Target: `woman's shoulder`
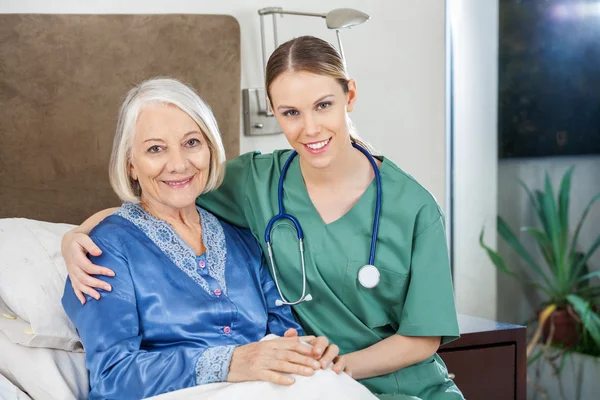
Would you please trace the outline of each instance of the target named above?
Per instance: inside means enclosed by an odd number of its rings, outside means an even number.
[[[237,226],[229,223],[222,219],[214,216],[215,220],[219,222],[225,232],[226,231],[229,235],[246,243],[255,243],[256,241],[252,233],[251,229]]]
[[[382,186],[385,186],[384,192],[384,196],[390,199],[388,204],[402,204],[402,208],[413,214],[428,214],[427,219],[435,219],[444,215],[435,196],[423,185],[414,177],[402,169],[393,162],[387,158],[384,158],[380,169],[382,180]]]
[[[291,149],[282,149],[280,150],[276,150],[270,153],[262,153],[258,151],[253,151],[245,153],[227,162],[227,169],[239,168],[243,169],[250,168],[254,171],[259,173],[263,172],[280,171],[281,167],[293,152]]]
[[[89,235],[94,240],[99,240],[105,245],[111,245],[120,248],[123,242],[130,240],[132,236],[136,234],[139,229],[131,222],[129,217],[134,217],[136,210],[132,207],[128,207],[128,203],[124,204],[112,214],[107,217],[103,220],[95,227],[91,231]]]
[[[433,203],[437,204],[437,201],[431,192],[413,176],[402,169],[389,159],[384,157],[381,172],[383,184],[386,184],[392,188],[386,188],[386,190],[412,197],[415,201],[428,204]]]

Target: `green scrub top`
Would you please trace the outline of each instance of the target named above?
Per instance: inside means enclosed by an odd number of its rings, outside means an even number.
[[[297,217],[304,232],[304,248],[307,289],[314,299],[294,306],[294,310],[307,333],[325,336],[340,347],[340,355],[366,348],[396,333],[405,336],[441,336],[443,344],[457,338],[459,334],[442,212],[432,195],[418,183],[385,157],[380,167],[382,191],[382,210],[374,264],[380,271],[380,282],[374,289],[363,288],[358,280],[358,270],[369,262],[376,195],[376,180],[371,183],[355,205],[341,218],[329,224],[324,223],[309,197],[301,172],[298,155],[291,163],[284,182],[283,201],[285,212]],[[266,256],[265,229],[270,219],[278,213],[278,182],[283,165],[291,154],[291,150],[280,150],[271,154],[247,153],[227,163],[224,183],[216,190],[200,196],[196,203],[232,224],[250,228]],[[462,399],[460,392],[449,378],[443,362],[437,354],[424,361],[389,374],[362,380],[363,384],[374,393],[393,395],[384,398]],[[277,223],[272,231],[271,240],[278,281],[284,297],[289,301],[295,301],[302,295],[302,272],[297,236],[290,223],[285,220]]]

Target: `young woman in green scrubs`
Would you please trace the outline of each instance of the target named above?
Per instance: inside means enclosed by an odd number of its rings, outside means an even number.
[[[282,44],[270,57],[266,73],[268,99],[282,130],[297,156],[292,159],[283,183],[282,199],[285,212],[297,218],[303,230],[305,272],[304,276],[296,231],[288,220],[279,220],[271,230],[272,251],[278,284],[285,299],[293,303],[302,296],[305,275],[306,291],[313,299],[293,306],[297,316],[307,333],[326,337],[336,345],[353,377],[383,398],[462,399],[462,394],[449,378],[445,365],[436,352],[440,345],[457,338],[459,334],[442,212],[432,195],[410,176],[385,157],[374,158],[381,180],[381,210],[374,264],[379,272],[378,285],[368,289],[358,280],[359,270],[369,262],[376,198],[375,172],[368,158],[353,146],[352,142],[367,147],[355,136],[348,114],[353,110],[357,97],[356,82],[347,76],[343,60],[331,45],[318,38],[306,36]],[[227,163],[225,179],[220,188],[198,198],[197,204],[235,225],[249,227],[268,255],[265,232],[270,219],[279,213],[278,184],[283,167],[293,150],[280,150],[271,154],[247,153]],[[75,291],[83,299],[82,292],[100,298],[93,288],[105,285],[86,274],[111,274],[104,268],[92,265],[83,254],[98,251],[85,234],[111,211],[105,209],[64,237],[63,251]]]

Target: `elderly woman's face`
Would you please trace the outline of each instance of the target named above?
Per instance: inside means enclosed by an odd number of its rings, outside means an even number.
[[[210,152],[207,140],[194,120],[180,109],[172,105],[153,105],[144,109],[138,117],[132,152],[132,159],[130,169],[131,176],[139,182],[142,190],[142,201],[151,206],[163,208],[180,209],[193,205],[197,196],[203,191],[209,175],[210,161]]]

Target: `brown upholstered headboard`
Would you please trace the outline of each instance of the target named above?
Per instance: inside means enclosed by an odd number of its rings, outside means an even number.
[[[160,75],[178,78],[193,86],[213,109],[222,133],[228,159],[239,155],[240,83],[240,32],[238,22],[231,16],[205,15],[32,15],[0,14],[0,217],[24,217],[56,222],[80,223],[95,211],[120,204],[109,185],[107,170],[118,110],[128,89],[145,79]]]

